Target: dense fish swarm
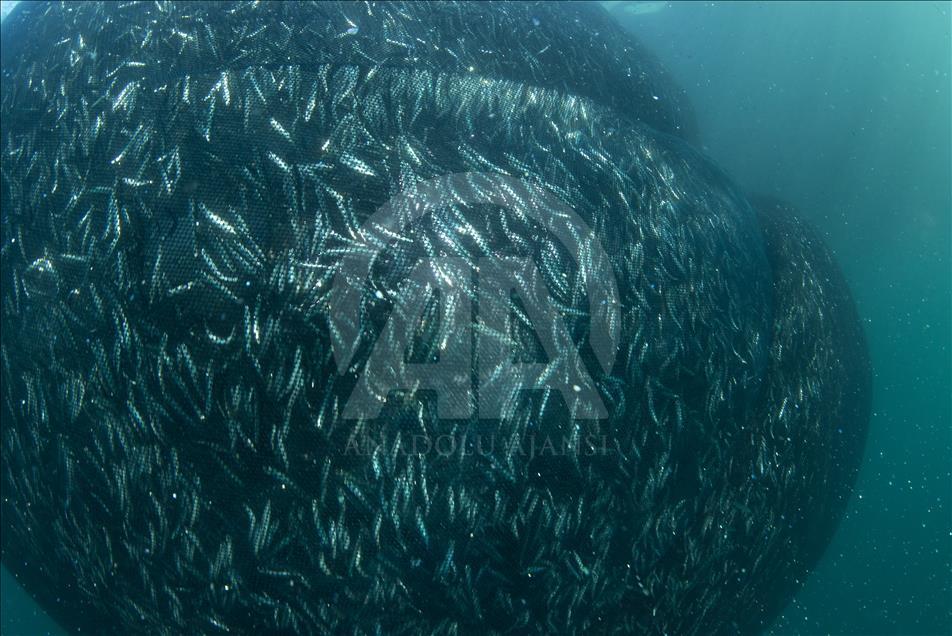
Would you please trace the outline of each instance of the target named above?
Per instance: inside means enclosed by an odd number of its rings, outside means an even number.
[[[714,165],[690,147],[695,134],[686,100],[655,62],[594,4],[360,3],[157,2],[21,4],[2,26],[2,305],[2,560],[54,617],[71,630],[98,633],[735,633],[761,630],[784,607],[821,554],[841,515],[861,458],[867,418],[869,371],[862,331],[841,274],[819,238],[779,202],[747,200]],[[578,418],[565,392],[466,366],[459,376],[485,393],[495,382],[510,391],[502,417],[444,416],[441,394],[386,391],[386,377],[474,343],[510,347],[514,359],[550,369],[584,368],[608,417]],[[381,206],[446,175],[460,175],[444,206],[370,246],[362,229]],[[512,298],[478,296],[466,285],[431,293],[445,265],[487,281],[486,258],[531,261],[544,287],[523,279]],[[343,257],[374,254],[353,321],[334,320],[331,289]],[[564,245],[547,231],[537,193],[545,190],[572,209],[599,244]],[[406,290],[428,299],[406,352],[399,334],[388,326]],[[568,338],[551,338],[533,320],[525,299],[545,288]],[[607,318],[616,354],[606,371],[587,337]],[[379,398],[379,416],[343,417],[347,397],[359,390]],[[490,174],[528,187],[506,189],[507,206],[474,197]],[[587,293],[594,278],[616,281],[616,311],[598,308]],[[338,367],[332,344],[344,330],[353,332],[353,359]],[[480,316],[473,329],[450,328],[447,311]]]

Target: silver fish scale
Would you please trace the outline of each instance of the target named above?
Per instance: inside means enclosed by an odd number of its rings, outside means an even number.
[[[758,630],[780,611],[821,552],[845,504],[861,455],[868,401],[868,363],[858,319],[837,266],[812,230],[776,201],[749,201],[688,143],[695,138],[690,106],[661,68],[594,3],[188,3],[162,2],[31,3],[18,7],[3,23],[0,267],[3,562],[64,626],[79,631],[130,633],[708,633]],[[609,412],[606,420],[577,420],[552,388],[526,392],[500,366],[477,391],[502,386],[509,400],[500,420],[438,418],[438,402],[410,391],[385,395],[393,365],[365,377],[375,350],[429,361],[471,337],[439,320],[440,307],[513,320],[476,323],[473,339],[504,343],[520,361],[552,357],[586,369]],[[477,173],[504,175],[543,188],[565,202],[593,232],[606,257],[581,235],[578,263],[537,218],[533,190],[501,185],[511,205],[472,202],[497,195]],[[361,295],[354,358],[338,370],[330,343],[345,327],[330,319],[333,276],[344,258],[377,252]],[[365,228],[382,204],[454,172],[477,174],[454,183],[442,208],[404,227]],[[515,302],[476,295],[477,267],[489,255],[534,262],[543,285],[519,273]],[[587,340],[595,319],[618,320],[619,353],[612,370],[601,371]],[[608,271],[618,282],[620,312],[590,305],[586,283]],[[413,320],[401,292],[429,299],[406,352],[388,319]],[[346,420],[343,405],[359,386],[384,404],[380,418]],[[532,319],[541,292],[548,291],[570,339]],[[451,454],[417,445],[442,436],[456,444]],[[437,301],[429,281],[464,281]],[[438,259],[422,280],[410,276],[424,257]],[[576,452],[546,453],[553,440]],[[553,364],[544,380],[566,380]]]

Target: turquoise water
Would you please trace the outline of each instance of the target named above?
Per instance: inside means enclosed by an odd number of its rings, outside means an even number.
[[[950,262],[950,63],[950,6],[944,3],[794,4],[706,4],[622,3],[611,10],[660,57],[689,92],[696,110],[705,150],[748,191],[775,194],[796,205],[824,234],[847,275],[866,325],[875,372],[874,412],[864,466],[847,514],[827,554],[773,630],[776,634],[938,634],[950,632],[952,524],[950,508],[950,369],[952,274]],[[3,571],[1,630],[5,634],[60,633]]]
[[[876,3],[675,4],[657,12],[622,15],[621,20],[659,56],[692,95],[706,151],[749,191],[774,193],[794,203],[826,236],[847,276],[867,330],[875,374],[872,422],[864,466],[844,521],[822,562],[773,630],[776,634],[950,634],[950,545],[952,538],[950,515],[950,256],[950,5],[945,3]]]

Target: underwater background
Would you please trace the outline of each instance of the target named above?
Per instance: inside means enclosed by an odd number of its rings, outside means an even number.
[[[873,411],[865,458],[850,505],[828,551],[800,593],[774,627],[774,634],[950,634],[952,514],[950,510],[950,273],[950,120],[950,12],[948,3],[869,3],[780,3],[674,4],[662,11],[620,17],[686,88],[695,106],[704,149],[748,191],[773,193],[786,198],[820,229],[845,272],[865,324],[874,372]]]
[[[952,513],[952,419],[950,415],[952,308],[950,153],[950,83],[952,14],[948,3],[695,3],[605,2],[617,19],[655,53],[692,98],[703,149],[748,192],[776,195],[791,203],[822,232],[845,272],[867,332],[874,371],[873,413],[865,458],[853,496],[836,536],[814,573],[770,632],[778,634],[948,634],[952,628]],[[6,634],[62,633],[3,570],[1,633]]]

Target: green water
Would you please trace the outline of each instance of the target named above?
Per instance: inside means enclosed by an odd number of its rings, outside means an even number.
[[[946,3],[876,3],[675,4],[656,12],[620,18],[662,59],[692,96],[707,152],[750,191],[772,193],[791,201],[823,231],[848,277],[867,330],[875,374],[873,414],[864,466],[849,510],[823,561],[772,631],[778,634],[950,634],[950,546],[952,542],[950,412],[950,218],[950,62],[950,5]]]
[[[692,95],[706,151],[749,191],[774,194],[796,205],[827,237],[848,277],[866,325],[875,372],[874,412],[864,466],[845,520],[822,562],[771,632],[778,634],[948,634],[952,629],[952,513],[950,507],[952,449],[950,411],[950,303],[952,298],[950,156],[950,13],[947,3],[773,4],[692,4],[654,5],[651,10],[619,11],[620,19],[657,54]],[[0,631],[5,634],[60,633],[4,571]]]

